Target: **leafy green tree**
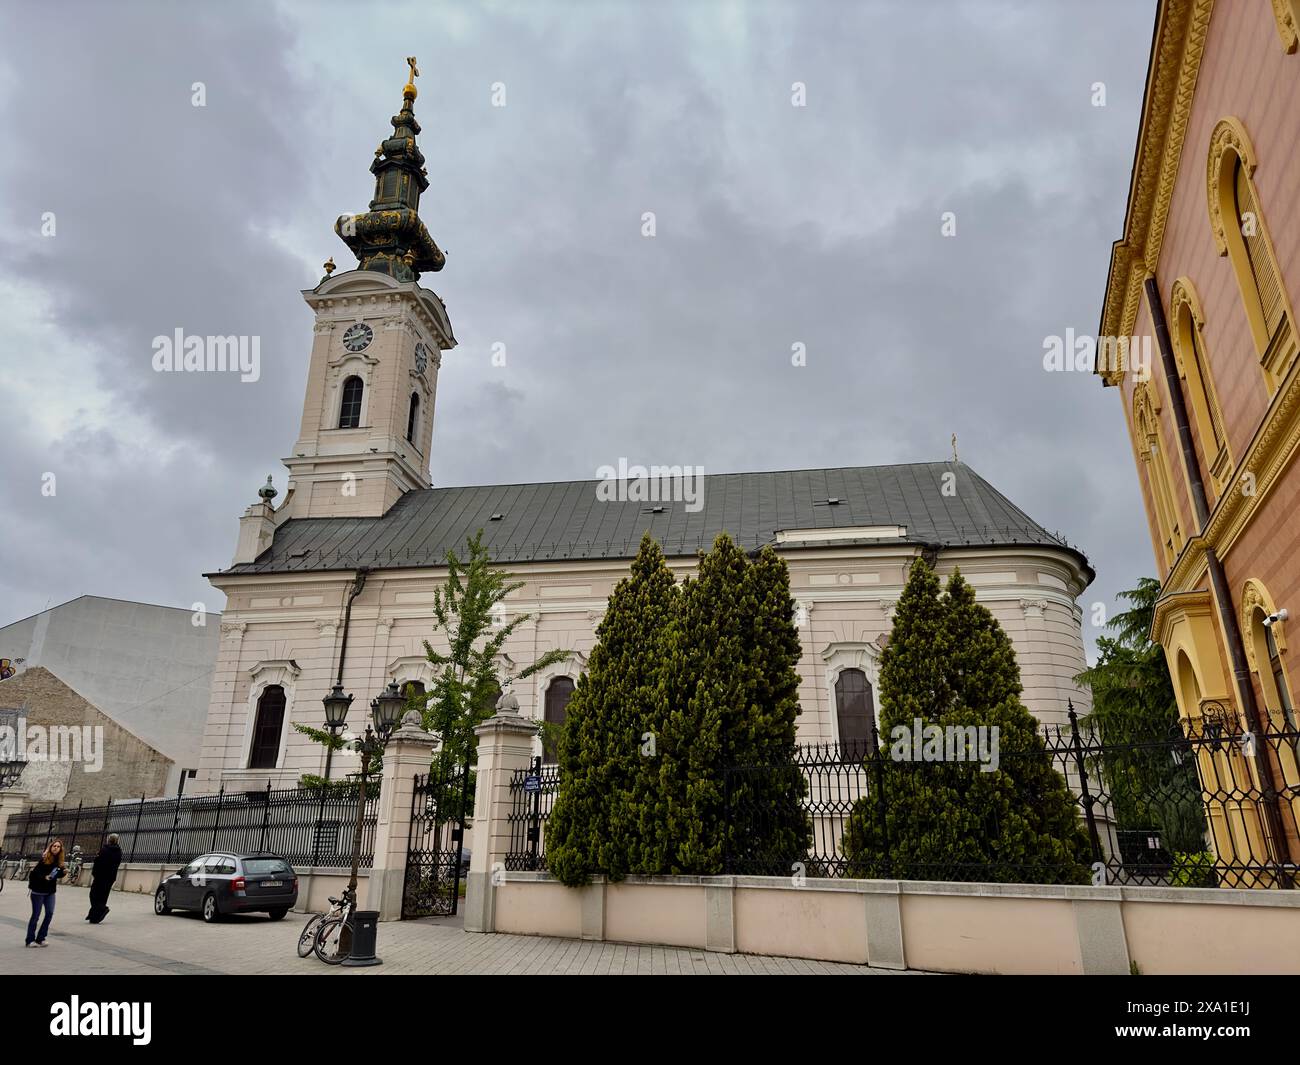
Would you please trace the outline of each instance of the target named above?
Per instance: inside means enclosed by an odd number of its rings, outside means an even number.
[[[1088,847],[1071,791],[1046,754],[1036,721],[1020,701],[1022,686],[1012,644],[991,613],[976,601],[974,590],[955,572],[942,596],[931,566],[917,559],[896,610],[894,629],[881,664],[882,752],[867,761],[873,792],[856,803],[845,829],[844,848],[851,875],[919,879],[958,876],[1014,882],[1087,882]],[[913,734],[920,727],[985,728],[997,741],[997,767],[987,773],[971,750],[963,760],[912,761]]]
[[[327,730],[292,721],[293,729],[325,747],[328,750],[336,752],[348,745],[342,734],[332,734]],[[341,779],[328,779],[322,775],[304,773],[299,777],[298,786],[304,789],[339,788],[349,788],[355,786],[356,780],[349,777]]]
[[[447,651],[438,650],[426,639],[423,644],[426,656],[436,672],[428,692],[407,696],[414,706],[422,703],[423,727],[439,739],[439,757],[446,765],[474,764],[477,754],[477,739],[473,730],[495,712],[495,702],[503,687],[570,658],[572,651],[553,649],[538,656],[532,664],[510,677],[498,674],[498,656],[516,630],[532,618],[530,613],[518,613],[506,620],[502,601],[525,583],[492,565],[489,551],[482,543],[482,529],[467,541],[468,558],[463,558],[450,548],[446,556],[448,572],[444,587],[435,589],[433,606],[434,632],[445,636]]]
[[[1104,758],[1094,759],[1090,768],[1101,776],[1119,829],[1158,831],[1166,851],[1199,852],[1205,848],[1206,825],[1193,758],[1189,756],[1176,763],[1165,742],[1178,735],[1178,707],[1162,646],[1149,638],[1161,585],[1155,578],[1141,578],[1136,587],[1119,594],[1131,607],[1115,615],[1106,626],[1114,633],[1097,639],[1098,662],[1076,676],[1076,681],[1091,688],[1092,710],[1081,724],[1107,746]]]
[[[647,738],[653,743],[667,714],[666,662],[669,637],[680,594],[658,544],[647,533],[627,577],[617,583],[596,633],[597,643],[567,705],[566,720],[558,738],[559,789],[547,827],[547,867],[564,884],[583,884],[596,872],[618,879],[655,863],[659,843],[642,836],[643,826],[654,821],[654,810],[643,816],[639,805],[653,789],[647,781],[656,771],[654,760],[644,754]]]

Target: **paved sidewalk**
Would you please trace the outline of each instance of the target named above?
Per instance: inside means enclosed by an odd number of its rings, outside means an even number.
[[[234,916],[208,926],[195,914],[154,915],[150,896],[114,892],[109,901],[112,912],[102,925],[92,926],[84,921],[88,905],[86,888],[60,886],[47,947],[24,947],[25,930],[30,908],[25,882],[6,881],[0,896],[0,971],[9,974],[293,974],[334,976],[424,974],[862,974],[905,975],[861,966],[783,958],[720,954],[680,948],[636,946],[525,936],[464,933],[459,918],[384,923],[379,926],[378,954],[384,965],[356,970],[325,966],[313,957],[298,959],[294,947],[307,915],[291,913],[281,922],[270,922],[263,914]]]

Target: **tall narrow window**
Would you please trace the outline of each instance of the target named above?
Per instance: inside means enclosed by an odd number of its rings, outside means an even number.
[[[544,708],[544,721],[557,728],[563,725],[567,717],[567,706],[575,688],[574,680],[566,676],[554,678],[549,684],[546,692]],[[556,762],[556,752],[553,745],[544,740],[543,749],[544,762],[551,763]]]
[[[406,438],[408,442],[415,443],[418,426],[419,408],[419,398],[418,394],[413,392],[410,398],[407,433]]]
[[[1183,546],[1181,529],[1170,483],[1170,476],[1160,443],[1160,427],[1157,408],[1145,381],[1136,386],[1134,394],[1134,441],[1146,472],[1146,477],[1152,499],[1163,560],[1166,567],[1172,566]]]
[[[258,699],[249,760],[249,769],[266,769],[275,768],[278,760],[286,702],[284,689],[279,685],[268,685]]]
[[[343,383],[338,428],[343,429],[356,428],[360,426],[363,391],[363,383],[360,377],[350,376]]]
[[[1250,277],[1260,304],[1266,334],[1271,341],[1281,326],[1284,318],[1284,310],[1279,279],[1274,269],[1266,246],[1260,210],[1246,167],[1238,156],[1235,160],[1234,177],[1234,207],[1239,230],[1242,235]]]
[[[502,690],[498,682],[493,680],[484,696],[480,705],[480,709],[490,717],[495,711],[496,706],[502,695]]]
[[[1238,119],[1229,117],[1218,122],[1210,138],[1207,193],[1211,226],[1219,254],[1228,256],[1236,277],[1248,323],[1270,393],[1276,391],[1298,350],[1297,338],[1274,249],[1271,242],[1256,181],[1257,157],[1245,128]]]
[[[425,693],[425,685],[419,680],[406,681],[402,686],[401,690],[407,704],[407,710],[414,710],[422,714],[425,707],[423,697]]]
[[[1289,729],[1295,731],[1296,721],[1294,709],[1273,628],[1270,626],[1265,628],[1265,647],[1269,662],[1269,670],[1273,679],[1273,685],[1277,693],[1278,707],[1281,711]]]
[[[1204,345],[1202,329],[1204,319],[1197,294],[1189,279],[1180,277],[1174,284],[1170,299],[1175,354],[1187,402],[1197,427],[1205,482],[1213,488],[1216,496],[1220,494],[1232,469],[1223,418]]]
[[[848,756],[860,756],[876,745],[875,714],[873,692],[864,672],[858,669],[845,669],[840,673],[835,685],[835,695],[841,754]]]

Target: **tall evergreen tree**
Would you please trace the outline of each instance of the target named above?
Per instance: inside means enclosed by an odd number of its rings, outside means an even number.
[[[1022,703],[1019,670],[1009,638],[959,573],[954,573],[942,598],[937,577],[923,560],[915,562],[898,605],[893,632],[883,656],[881,673],[882,751],[868,762],[873,793],[856,803],[845,830],[844,847],[851,875],[919,879],[956,875],[1017,882],[1086,882],[1088,849],[1072,794],[1047,757],[1035,720]],[[976,761],[909,761],[913,733],[918,726],[997,729],[998,766],[989,773]]]
[[[710,875],[723,871],[724,769],[738,751],[747,751],[753,743],[748,733],[746,627],[746,559],[743,552],[726,533],[716,538],[711,552],[699,555],[698,576],[684,583],[678,624],[672,642],[669,675],[671,704],[659,746],[659,781],[666,817],[658,826],[668,854],[665,872]]]
[[[679,593],[658,544],[647,533],[629,574],[615,586],[606,612],[596,630],[597,644],[568,704],[566,720],[558,742],[559,790],[547,827],[547,866],[564,884],[583,884],[596,872],[618,879],[644,864],[646,841],[640,836],[642,821],[633,798],[654,766],[642,755],[643,735],[661,728],[668,709],[665,676],[669,638]]]
[[[730,867],[740,872],[765,873],[775,868],[788,869],[805,860],[811,841],[811,826],[803,804],[808,786],[804,772],[792,764],[796,746],[799,676],[797,668],[803,649],[794,620],[795,603],[790,594],[787,563],[767,545],[745,569],[744,633],[747,664],[743,674],[747,686],[743,719],[735,724],[727,753],[729,765],[738,767],[726,778],[729,836],[727,850]],[[752,772],[743,767],[763,767]]]

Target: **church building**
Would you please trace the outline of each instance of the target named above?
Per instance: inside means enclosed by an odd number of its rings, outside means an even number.
[[[558,721],[595,641],[594,629],[647,529],[660,542],[674,570],[684,577],[723,530],[749,551],[771,543],[788,562],[802,643],[799,739],[805,743],[862,741],[874,726],[880,652],[909,567],[917,556],[929,557],[943,577],[958,566],[1012,638],[1021,668],[1026,706],[1043,722],[1063,722],[1068,699],[1083,713],[1089,701],[1072,679],[1085,665],[1079,597],[1094,576],[1083,554],[1040,526],[967,465],[957,462],[703,475],[691,499],[649,499],[596,480],[431,488],[430,463],[439,367],[456,342],[445,305],[420,279],[446,261],[417,212],[428,180],[419,146],[414,63],[401,108],[371,165],[376,188],[367,213],[339,218],[334,229],[358,259],[355,269],[336,273],[331,261],[320,284],[301,293],[316,315],[300,432],[287,459],[288,489],[277,507],[269,480],[242,518],[233,563],[207,577],[227,596],[196,790],[291,787],[303,773],[323,773],[325,749],[291,728],[292,722],[324,726],[323,698],[337,680],[357,698],[350,727],[360,727],[364,709],[388,682],[432,684],[421,641],[434,639],[431,604],[446,575],[445,556],[480,530],[494,561],[525,583],[506,600],[507,611],[533,615],[512,637],[500,662],[503,681],[552,648],[571,649],[574,657],[513,687],[523,714]],[[336,776],[356,764],[335,758]]]

